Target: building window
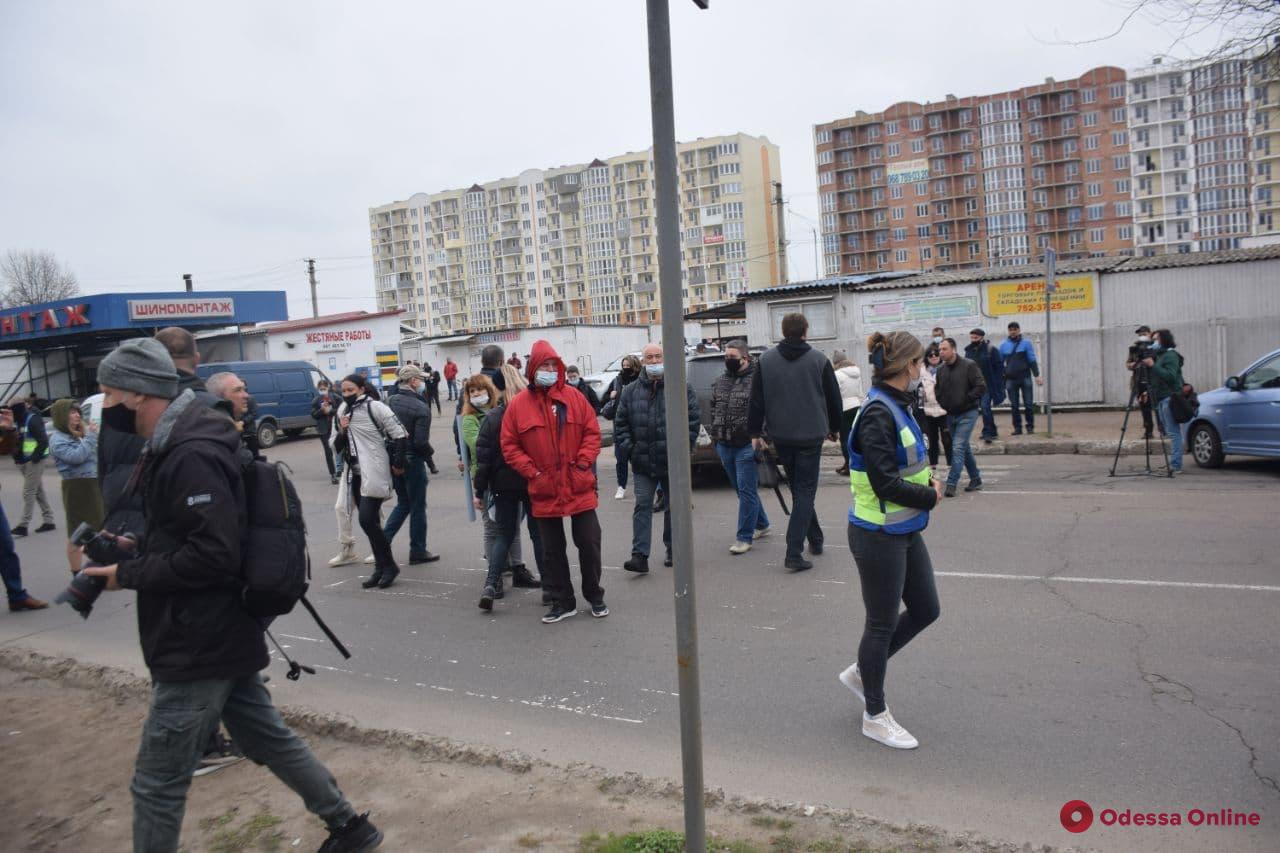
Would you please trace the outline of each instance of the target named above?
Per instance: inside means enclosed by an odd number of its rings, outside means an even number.
[[[831,142],[831,131],[828,129],[819,129],[815,131],[815,142],[819,145],[829,143]]]
[[[1105,205],[1101,204],[1087,206],[1087,216],[1090,221],[1099,221],[1104,217]]]
[[[923,117],[919,116],[914,116],[909,118],[909,129],[912,131],[919,131],[923,129]]]
[[[1085,137],[1085,150],[1097,150],[1099,147],[1099,136],[1095,134],[1096,135],[1089,135]]]
[[[919,197],[928,195],[928,186],[926,182],[919,182],[914,185],[915,191],[915,195]]]
[[[908,259],[908,249],[897,249],[895,252],[895,261],[899,263],[906,263]]]
[[[1112,145],[1118,147],[1126,145],[1128,142],[1127,131],[1112,131],[1111,138]]]
[[[1126,121],[1126,107],[1114,107],[1111,112],[1111,121],[1114,123],[1122,123]]]
[[[832,298],[820,301],[794,302],[773,304],[769,306],[771,332],[774,340],[781,340],[781,320],[787,313],[802,313],[809,324],[807,339],[834,338],[836,334],[834,304]]]
[[[912,153],[923,153],[925,149],[925,140],[922,138],[916,138],[911,140],[911,149]]]
[[[1090,174],[1099,174],[1102,170],[1102,162],[1100,158],[1091,158],[1086,161],[1086,171]]]
[[[1083,115],[1082,118],[1082,125],[1085,127],[1093,127],[1097,125],[1098,117],[1098,112],[1091,112]]]
[[[1087,104],[1094,103],[1096,100],[1096,89],[1085,89],[1081,91],[1081,102]]]
[[[1105,242],[1105,228],[1094,228],[1089,230],[1089,242],[1095,244]]]
[[[1113,169],[1117,171],[1127,171],[1128,167],[1129,159],[1127,155],[1117,155],[1113,157]]]
[[[900,156],[901,150],[900,143],[896,142],[892,142],[887,144],[887,152],[889,157],[892,158]]]
[[[904,195],[904,188],[902,184],[896,184],[890,187],[890,196],[894,199],[902,199]]]
[[[824,165],[831,164],[834,159],[834,152],[830,150],[826,150],[824,151],[820,151],[818,155],[818,165]]]
[[[928,217],[929,208],[927,203],[924,204],[917,204],[915,208],[915,215],[918,217]]]

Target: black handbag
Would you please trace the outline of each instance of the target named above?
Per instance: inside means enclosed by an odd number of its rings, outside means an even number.
[[[755,457],[758,488],[773,489],[778,498],[784,513],[790,516],[790,511],[787,505],[781,489],[784,478],[778,466],[776,458],[773,454],[767,451],[756,451]]]
[[[1195,415],[1195,409],[1185,395],[1181,388],[1169,396],[1170,412],[1175,422],[1181,424],[1190,421]]]

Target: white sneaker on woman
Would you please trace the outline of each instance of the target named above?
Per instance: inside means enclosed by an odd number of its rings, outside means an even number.
[[[615,500],[621,500],[625,498],[626,491],[625,487],[619,486],[616,491],[614,497]]]
[[[897,722],[887,709],[874,717],[868,715],[865,710],[863,715],[862,732],[868,738],[895,749],[914,749],[918,747],[918,740]]]
[[[838,677],[841,683],[845,686],[857,696],[859,700],[865,702],[865,696],[862,679],[859,671],[857,661],[855,663],[840,673]]]
[[[329,560],[328,563],[331,567],[335,567],[349,564],[357,562],[359,558],[353,545],[349,545],[342,548],[340,552]]]

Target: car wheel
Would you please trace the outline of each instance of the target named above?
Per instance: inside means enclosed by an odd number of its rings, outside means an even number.
[[[276,443],[278,434],[274,423],[268,422],[260,424],[257,428],[258,441],[260,448],[265,449],[272,447]]]
[[[1222,466],[1224,459],[1224,454],[1219,436],[1213,427],[1205,423],[1200,423],[1195,426],[1191,432],[1189,440],[1193,456],[1198,466],[1208,468],[1217,468]]]

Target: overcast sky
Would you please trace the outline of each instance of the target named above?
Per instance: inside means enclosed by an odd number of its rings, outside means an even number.
[[[198,289],[288,288],[292,316],[310,315],[303,256],[318,257],[322,313],[373,307],[367,207],[410,196],[648,147],[651,141],[644,0],[454,0],[450,2],[85,2],[0,0],[0,248],[48,248],[72,268],[86,292],[181,288],[180,273],[193,272]],[[1169,47],[1171,33],[1137,19],[1113,39],[1086,45],[1063,44],[1106,35],[1117,27],[1127,7],[1116,0],[871,3],[858,0],[717,0],[703,13],[687,0],[672,0],[677,135],[682,140],[739,131],[766,135],[781,148],[793,280],[812,277],[817,206],[811,125],[893,103],[992,92],[1078,74],[1099,65],[1139,66]]]

